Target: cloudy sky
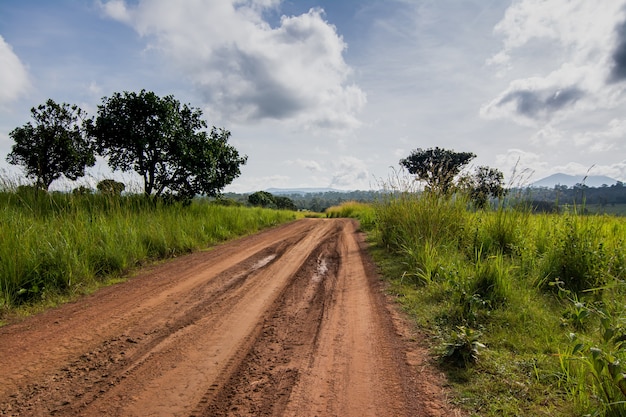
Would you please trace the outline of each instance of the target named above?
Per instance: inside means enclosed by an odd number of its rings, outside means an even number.
[[[133,0],[1,0],[0,5],[0,168],[9,176],[16,171],[4,161],[12,145],[9,131],[30,121],[30,108],[48,100],[76,104],[94,116],[102,98],[115,92],[151,90],[160,95],[172,94],[180,101],[202,109],[208,123],[232,131],[231,143],[250,158],[241,175],[227,190],[245,192],[269,188],[330,187],[341,189],[374,189],[394,175],[399,160],[417,148],[441,147],[478,154],[473,164],[500,168],[509,183],[534,181],[554,173],[605,175],[626,182],[626,0]],[[89,172],[98,179],[110,175],[102,162]]]

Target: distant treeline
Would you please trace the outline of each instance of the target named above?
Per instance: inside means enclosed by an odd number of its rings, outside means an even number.
[[[588,205],[611,206],[619,204],[626,204],[626,187],[621,181],[609,186],[607,184],[600,187],[589,187],[583,184],[577,184],[572,187],[557,185],[553,188],[537,188],[511,189],[509,195],[513,195],[518,196],[521,200],[530,202],[537,211],[555,211],[558,206],[573,204],[579,206]]]
[[[298,210],[307,210],[317,212],[324,212],[327,208],[338,205],[346,201],[371,202],[380,197],[381,193],[377,191],[350,191],[342,192],[331,191],[327,192],[275,194],[281,197],[286,197],[293,201]],[[248,201],[248,194],[225,193],[224,198],[230,199],[245,205]]]
[[[544,212],[558,212],[558,206],[569,205],[575,205],[579,206],[588,205],[610,206],[620,204],[626,204],[626,187],[622,181],[610,186],[589,187],[582,184],[578,184],[572,187],[558,185],[553,188],[510,188],[505,199],[508,203],[528,205],[533,211]],[[384,192],[371,190],[367,191],[336,191],[305,193],[281,193],[276,195],[288,198],[293,201],[298,210],[308,210],[318,212],[324,212],[327,208],[339,205],[347,201],[353,201],[366,203],[375,201],[383,196]],[[249,194],[225,193],[223,197],[247,206]],[[492,199],[492,205],[497,207],[497,201]]]

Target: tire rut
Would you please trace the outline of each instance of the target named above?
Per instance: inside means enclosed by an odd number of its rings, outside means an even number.
[[[302,366],[310,363],[314,354],[327,302],[335,288],[338,267],[340,261],[337,246],[339,231],[336,231],[314,250],[302,266],[284,292],[267,314],[263,322],[261,333],[250,350],[225,385],[219,390],[213,389],[195,411],[193,416],[247,416],[282,415],[293,387],[298,378]]]

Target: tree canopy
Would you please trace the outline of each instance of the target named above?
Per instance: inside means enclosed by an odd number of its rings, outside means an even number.
[[[436,147],[434,148],[424,149],[418,148],[412,151],[408,157],[400,160],[400,164],[406,168],[410,174],[415,175],[417,180],[425,182],[427,191],[429,191],[440,194],[447,194],[453,191],[455,178],[461,171],[476,155],[470,152],[457,152]]]
[[[97,186],[97,190],[102,194],[112,196],[120,196],[125,189],[125,184],[121,182],[116,181],[112,179],[105,179],[98,182]]]
[[[275,197],[271,193],[264,191],[258,191],[253,193],[248,196],[248,202],[250,205],[262,207],[267,208],[271,207],[275,207],[276,205]]]
[[[50,98],[46,103],[31,109],[31,114],[35,124],[28,123],[11,131],[9,135],[15,142],[6,160],[11,164],[23,166],[27,177],[35,179],[37,188],[47,190],[52,182],[63,175],[69,179],[74,180],[85,175],[85,167],[95,165],[95,157],[92,145],[86,135],[85,129],[88,121],[84,112],[75,105],[58,104]]]
[[[180,199],[188,199],[197,194],[216,196],[220,194],[222,189],[240,175],[240,166],[246,164],[247,156],[240,156],[238,151],[227,143],[231,132],[213,127],[209,133],[205,131],[207,124],[202,118],[202,110],[182,105],[171,95],[161,98],[154,93],[143,90],[139,93],[131,92],[117,93],[103,99],[103,104],[98,107],[98,114],[94,124],[90,125],[90,133],[95,139],[99,153],[108,158],[110,167],[124,171],[133,170],[143,177],[145,195],[153,196],[171,195]]]
[[[497,169],[486,166],[480,166],[475,169],[473,174],[466,177],[464,182],[467,187],[469,196],[477,208],[485,208],[489,202],[489,198],[501,198],[506,194],[506,190],[504,187],[504,176],[502,172]]]
[[[296,211],[298,208],[292,199],[288,197],[284,196],[276,196],[266,191],[258,191],[249,195],[247,199],[249,204],[255,206],[267,208],[276,208],[282,210],[291,210]]]

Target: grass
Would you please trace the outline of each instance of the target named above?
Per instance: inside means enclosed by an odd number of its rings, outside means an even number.
[[[295,212],[239,207],[226,207],[203,200],[194,201],[190,206],[175,204],[154,204],[139,196],[109,197],[96,194],[83,195],[35,193],[30,189],[0,192],[0,270],[0,312],[6,313],[20,306],[38,304],[90,291],[97,286],[124,275],[130,270],[147,262],[177,256],[238,236],[255,232],[263,228],[295,219]]]
[[[586,204],[585,208],[589,213],[596,214],[606,214],[620,216],[626,216],[626,204],[608,204],[604,205],[598,204]]]
[[[327,218],[350,217],[358,219],[363,227],[371,227],[374,223],[375,212],[371,204],[362,203],[354,201],[348,201],[338,206],[334,206],[326,209],[325,213]]]
[[[472,211],[464,198],[447,199],[425,194],[395,192],[373,205],[373,221],[366,226],[372,245],[372,252],[389,284],[390,291],[428,338],[441,369],[447,373],[454,393],[451,400],[473,416],[626,416],[626,306],[624,302],[626,271],[626,219],[604,215],[556,214],[532,214],[527,211],[502,208],[495,211]]]

